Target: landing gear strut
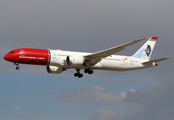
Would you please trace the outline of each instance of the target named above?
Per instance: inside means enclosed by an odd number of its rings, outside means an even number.
[[[84,72],[89,74],[93,74],[93,70],[89,69],[85,69]]]
[[[77,73],[74,74],[74,76],[79,78],[83,77],[83,74],[80,73],[80,69],[76,69]]]
[[[15,63],[13,64],[17,65],[16,70],[19,70],[20,69],[19,64],[20,63]]]

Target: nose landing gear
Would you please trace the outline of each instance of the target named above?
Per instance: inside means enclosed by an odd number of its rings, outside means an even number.
[[[19,70],[20,69],[19,64],[20,63],[15,63],[13,64],[17,65],[16,70]]]

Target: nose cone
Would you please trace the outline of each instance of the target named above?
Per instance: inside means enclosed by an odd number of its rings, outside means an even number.
[[[8,55],[7,53],[4,57],[4,59],[8,61]]]

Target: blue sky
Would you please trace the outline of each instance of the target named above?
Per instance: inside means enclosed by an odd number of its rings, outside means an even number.
[[[86,104],[81,100],[79,100],[83,103],[71,103],[71,101],[67,102],[66,98],[58,99],[59,94],[61,94],[66,91],[70,93],[74,89],[78,90],[71,93],[74,94],[78,91],[83,91],[81,90],[88,91],[91,87],[97,86],[107,90],[107,92],[120,93],[118,92],[127,91],[130,89],[135,89],[133,90],[151,85],[152,83],[151,79],[152,79],[151,75],[145,74],[138,74],[135,72],[130,72],[126,75],[122,74],[116,77],[112,77],[108,76],[104,77],[98,77],[86,76],[81,79],[74,78],[73,76],[59,75],[55,75],[43,74],[25,73],[21,74],[19,70],[18,73],[1,73],[1,81],[0,85],[1,91],[0,90],[1,97],[0,104],[1,108],[0,110],[1,115],[1,119],[20,119],[18,120],[27,119],[25,120],[35,119],[87,119],[92,116],[98,111],[102,109],[107,109],[112,110],[119,113],[126,113],[126,107],[124,103],[112,106],[106,101],[100,104],[95,106],[95,100],[90,102]],[[96,71],[98,75],[101,74],[100,71]],[[138,81],[134,79],[141,79]],[[75,97],[79,97],[76,94]],[[24,67],[20,70],[25,69]],[[148,78],[145,76],[148,75]]]
[[[173,7],[174,1],[169,0],[163,1],[148,0],[144,1],[134,0],[117,1],[113,0],[88,0],[84,1],[78,0],[61,0],[57,1],[53,0],[31,0],[27,1],[19,0],[2,0],[0,6],[0,14],[1,18],[0,23],[0,66],[0,120],[140,120],[155,120],[174,119],[173,94],[174,90],[173,71],[173,44],[174,18],[173,13],[174,9]],[[20,70],[17,71],[14,64],[8,62],[3,59],[4,55],[13,49],[28,47],[26,48],[58,49],[71,51],[95,52],[119,45],[130,41],[153,36],[159,36],[158,40],[152,55],[151,59],[156,59],[166,57],[172,58],[162,62],[157,67],[140,70],[123,72],[101,71],[95,70],[93,75],[84,74],[84,77],[80,79],[74,77],[75,70],[68,70],[59,75],[52,75],[47,73],[46,66],[40,66],[20,65]],[[143,41],[127,48],[119,54],[128,55],[132,55],[146,42]]]

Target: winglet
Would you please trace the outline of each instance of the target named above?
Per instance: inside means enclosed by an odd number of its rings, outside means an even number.
[[[151,37],[151,40],[157,40],[159,38],[157,37]]]

